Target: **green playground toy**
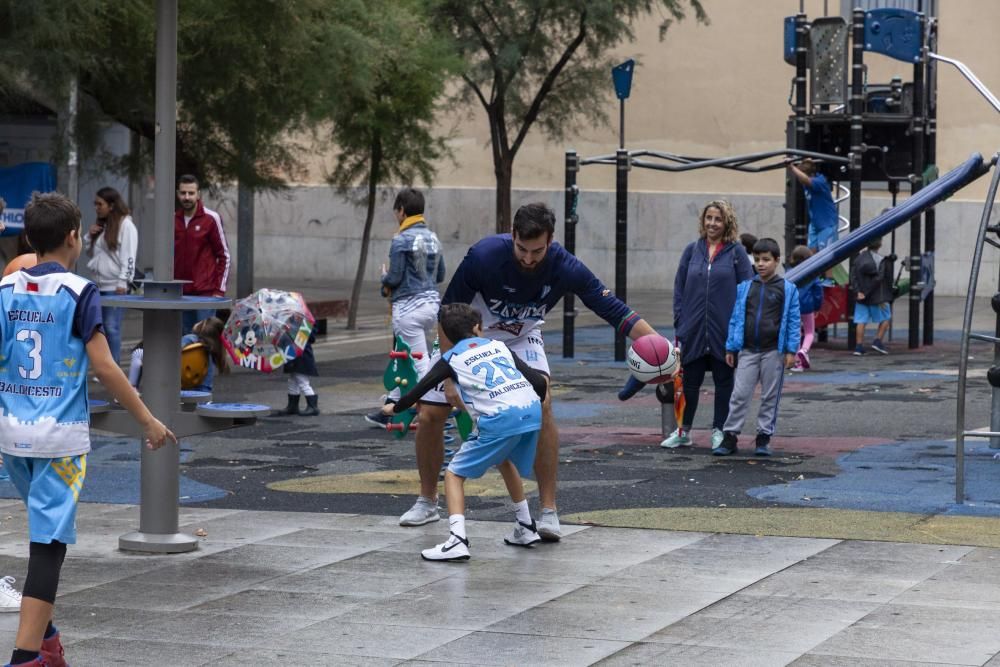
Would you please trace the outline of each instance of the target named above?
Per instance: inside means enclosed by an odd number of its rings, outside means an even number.
[[[393,349],[389,354],[389,362],[383,377],[383,385],[388,392],[398,387],[403,395],[418,383],[418,376],[414,360],[422,358],[422,353],[412,353],[409,345],[399,336],[395,336]],[[395,438],[400,439],[404,437],[416,415],[415,410],[407,410],[399,414],[393,416],[386,429],[394,434]]]
[[[393,348],[389,355],[390,359],[383,377],[383,385],[388,392],[398,387],[403,395],[418,383],[418,374],[413,359],[421,359],[423,355],[418,352],[412,352],[409,345],[400,337],[396,335]],[[412,423],[416,415],[416,411],[411,409],[393,416],[390,423],[386,425],[386,430],[392,433],[396,439],[402,439],[408,431],[417,428]],[[467,439],[473,428],[473,423],[469,414],[464,411],[455,413],[454,419],[457,431],[463,442]]]
[[[472,431],[474,426],[470,415],[465,411],[457,411],[454,417],[457,430],[462,441],[468,440],[469,435]]]

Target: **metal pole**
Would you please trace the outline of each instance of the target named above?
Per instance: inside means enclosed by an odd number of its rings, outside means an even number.
[[[1000,432],[1000,389],[991,386],[991,402],[990,425],[990,431],[996,432]],[[994,366],[1000,366],[1000,344],[994,344],[993,363]],[[1000,437],[989,437],[989,449],[1000,449]],[[994,335],[1000,339],[1000,313],[996,314],[995,330]],[[1000,277],[998,277],[998,287],[1000,287]],[[1000,172],[1000,166],[995,168]]]
[[[173,280],[173,224],[176,123],[177,19],[177,0],[157,0],[156,62],[156,115],[157,131],[155,139],[154,174],[155,178],[154,271],[158,281]],[[179,463],[179,445],[168,443],[155,452],[141,446],[140,531],[121,536],[118,543],[121,549],[163,553],[175,553],[196,550],[197,538],[178,533]],[[172,426],[180,389],[180,348],[181,315],[179,310],[143,310],[143,331],[147,383],[143,398],[152,413]],[[180,296],[180,285],[172,285],[172,289]]]
[[[856,8],[852,14],[852,63],[850,107],[850,179],[849,222],[851,232],[859,228],[861,223],[861,196],[863,163],[864,61],[864,31],[865,11]],[[853,290],[847,289],[847,309],[848,321],[847,344],[849,349],[853,349],[857,343],[856,334],[853,318],[853,311],[855,300]],[[852,270],[856,259],[852,256],[849,261],[849,265]]]
[[[964,312],[962,335],[960,343],[960,349],[957,394],[955,462],[956,474],[955,481],[956,503],[963,504],[965,499],[964,484],[965,400],[966,396],[969,350],[969,344],[978,279],[986,237],[993,206],[1000,184],[1000,166],[997,162],[999,155],[994,155],[994,173],[988,191],[983,210],[972,262]],[[991,415],[991,426],[993,422],[994,409]]]
[[[78,94],[79,88],[79,78],[75,76],[70,81],[67,108],[66,129],[67,151],[67,189],[66,193],[68,197],[79,204],[79,157],[77,137],[77,120],[79,108]]]
[[[808,106],[807,75],[807,56],[808,32],[807,17],[803,12],[795,16],[796,64],[795,84],[796,92],[794,115],[795,132],[794,149],[805,150],[807,141]],[[792,248],[797,245],[805,245],[807,241],[807,227],[805,199],[802,188],[791,176],[794,195],[794,234],[792,239],[786,238],[786,256],[790,256]]]
[[[619,146],[620,150],[625,148],[625,99],[620,99],[620,119]]]
[[[926,63],[926,83],[925,98],[926,102],[925,155],[927,165],[936,165],[936,117],[937,95],[937,62],[927,58]],[[924,319],[923,344],[929,346],[934,344],[934,290],[931,290],[924,302]],[[934,254],[936,250],[936,209],[932,207],[925,212],[924,243],[925,252]],[[937,45],[937,21],[928,21],[929,34],[927,43],[930,50],[935,50]],[[1000,440],[997,440],[997,447],[1000,447]]]
[[[926,60],[926,45],[922,50],[921,60],[914,65],[913,90],[913,129],[912,136],[913,168],[914,172],[911,181],[911,196],[916,195],[923,186],[924,154],[924,64]],[[911,287],[909,297],[908,348],[913,349],[920,347],[920,326],[921,290],[919,286],[921,275],[921,217],[918,213],[910,220],[910,257],[909,264]],[[926,17],[920,14],[920,34],[922,38],[926,24]]]
[[[571,254],[575,254],[576,236],[576,226],[578,221],[577,206],[578,200],[577,173],[579,169],[579,158],[575,151],[566,151],[565,162],[564,232],[563,241],[565,249]],[[563,320],[563,358],[573,358],[574,354],[575,320],[576,315],[575,306],[575,295],[571,292],[567,292],[563,298],[564,309]]]
[[[237,218],[237,298],[243,298],[254,292],[254,191],[246,185],[246,173],[240,177],[238,185]],[[246,169],[251,168],[245,164]]]
[[[154,146],[155,209],[153,234],[154,240],[154,272],[157,280],[173,280],[173,264],[174,254],[173,231],[176,137],[177,32],[177,0],[157,0],[156,63],[155,105],[156,131]]]
[[[616,211],[615,280],[615,288],[616,296],[623,301],[627,301],[627,227],[628,223],[627,214],[629,155],[626,150],[621,149],[616,152]],[[626,357],[625,352],[625,335],[616,330],[615,337],[615,361],[624,361]]]

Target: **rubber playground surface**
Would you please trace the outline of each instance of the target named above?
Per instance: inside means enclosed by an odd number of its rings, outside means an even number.
[[[660,406],[649,388],[624,404],[615,397],[625,378],[624,364],[613,362],[611,330],[604,325],[578,328],[575,359],[561,359],[559,334],[546,335],[554,379],[554,404],[561,440],[559,504],[563,522],[626,527],[1000,546],[1000,489],[995,482],[1000,466],[986,440],[966,441],[966,503],[955,503],[954,441],[958,343],[955,331],[939,330],[935,346],[907,351],[905,332],[897,332],[888,355],[850,356],[841,337],[814,348],[812,370],[785,377],[773,458],[752,457],[752,433],[742,435],[738,456],[713,458],[708,449],[713,389],[709,378],[703,388],[691,449],[661,449]],[[320,354],[320,417],[266,417],[253,426],[187,438],[182,443],[181,503],[192,507],[397,515],[407,509],[418,489],[411,434],[401,441],[368,425],[361,417],[378,403],[386,360],[384,354],[326,359]],[[82,500],[106,503],[137,503],[139,498],[138,448],[127,438],[97,435]],[[214,399],[284,405],[285,377],[239,370],[218,380]],[[499,476],[494,474],[469,487],[469,517],[482,520],[507,520],[505,495]],[[966,422],[975,429],[989,424],[988,360],[984,350],[975,350]],[[0,497],[14,497],[14,487],[0,481]]]

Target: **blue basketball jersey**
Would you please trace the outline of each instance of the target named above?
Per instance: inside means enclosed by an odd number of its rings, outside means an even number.
[[[89,281],[66,270],[56,263],[46,263],[29,270],[17,271],[0,281],[0,312],[3,316],[0,331],[0,452],[18,456],[53,458],[75,456],[90,451],[86,342],[101,325],[99,302],[96,287]]]

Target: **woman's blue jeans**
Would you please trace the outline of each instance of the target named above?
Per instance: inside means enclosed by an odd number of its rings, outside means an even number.
[[[121,325],[123,314],[123,309],[121,308],[106,306],[102,306],[102,316],[104,328],[104,332],[108,342],[112,357],[116,363],[120,363],[121,333]],[[117,293],[113,291],[100,291],[101,296],[113,296]]]

